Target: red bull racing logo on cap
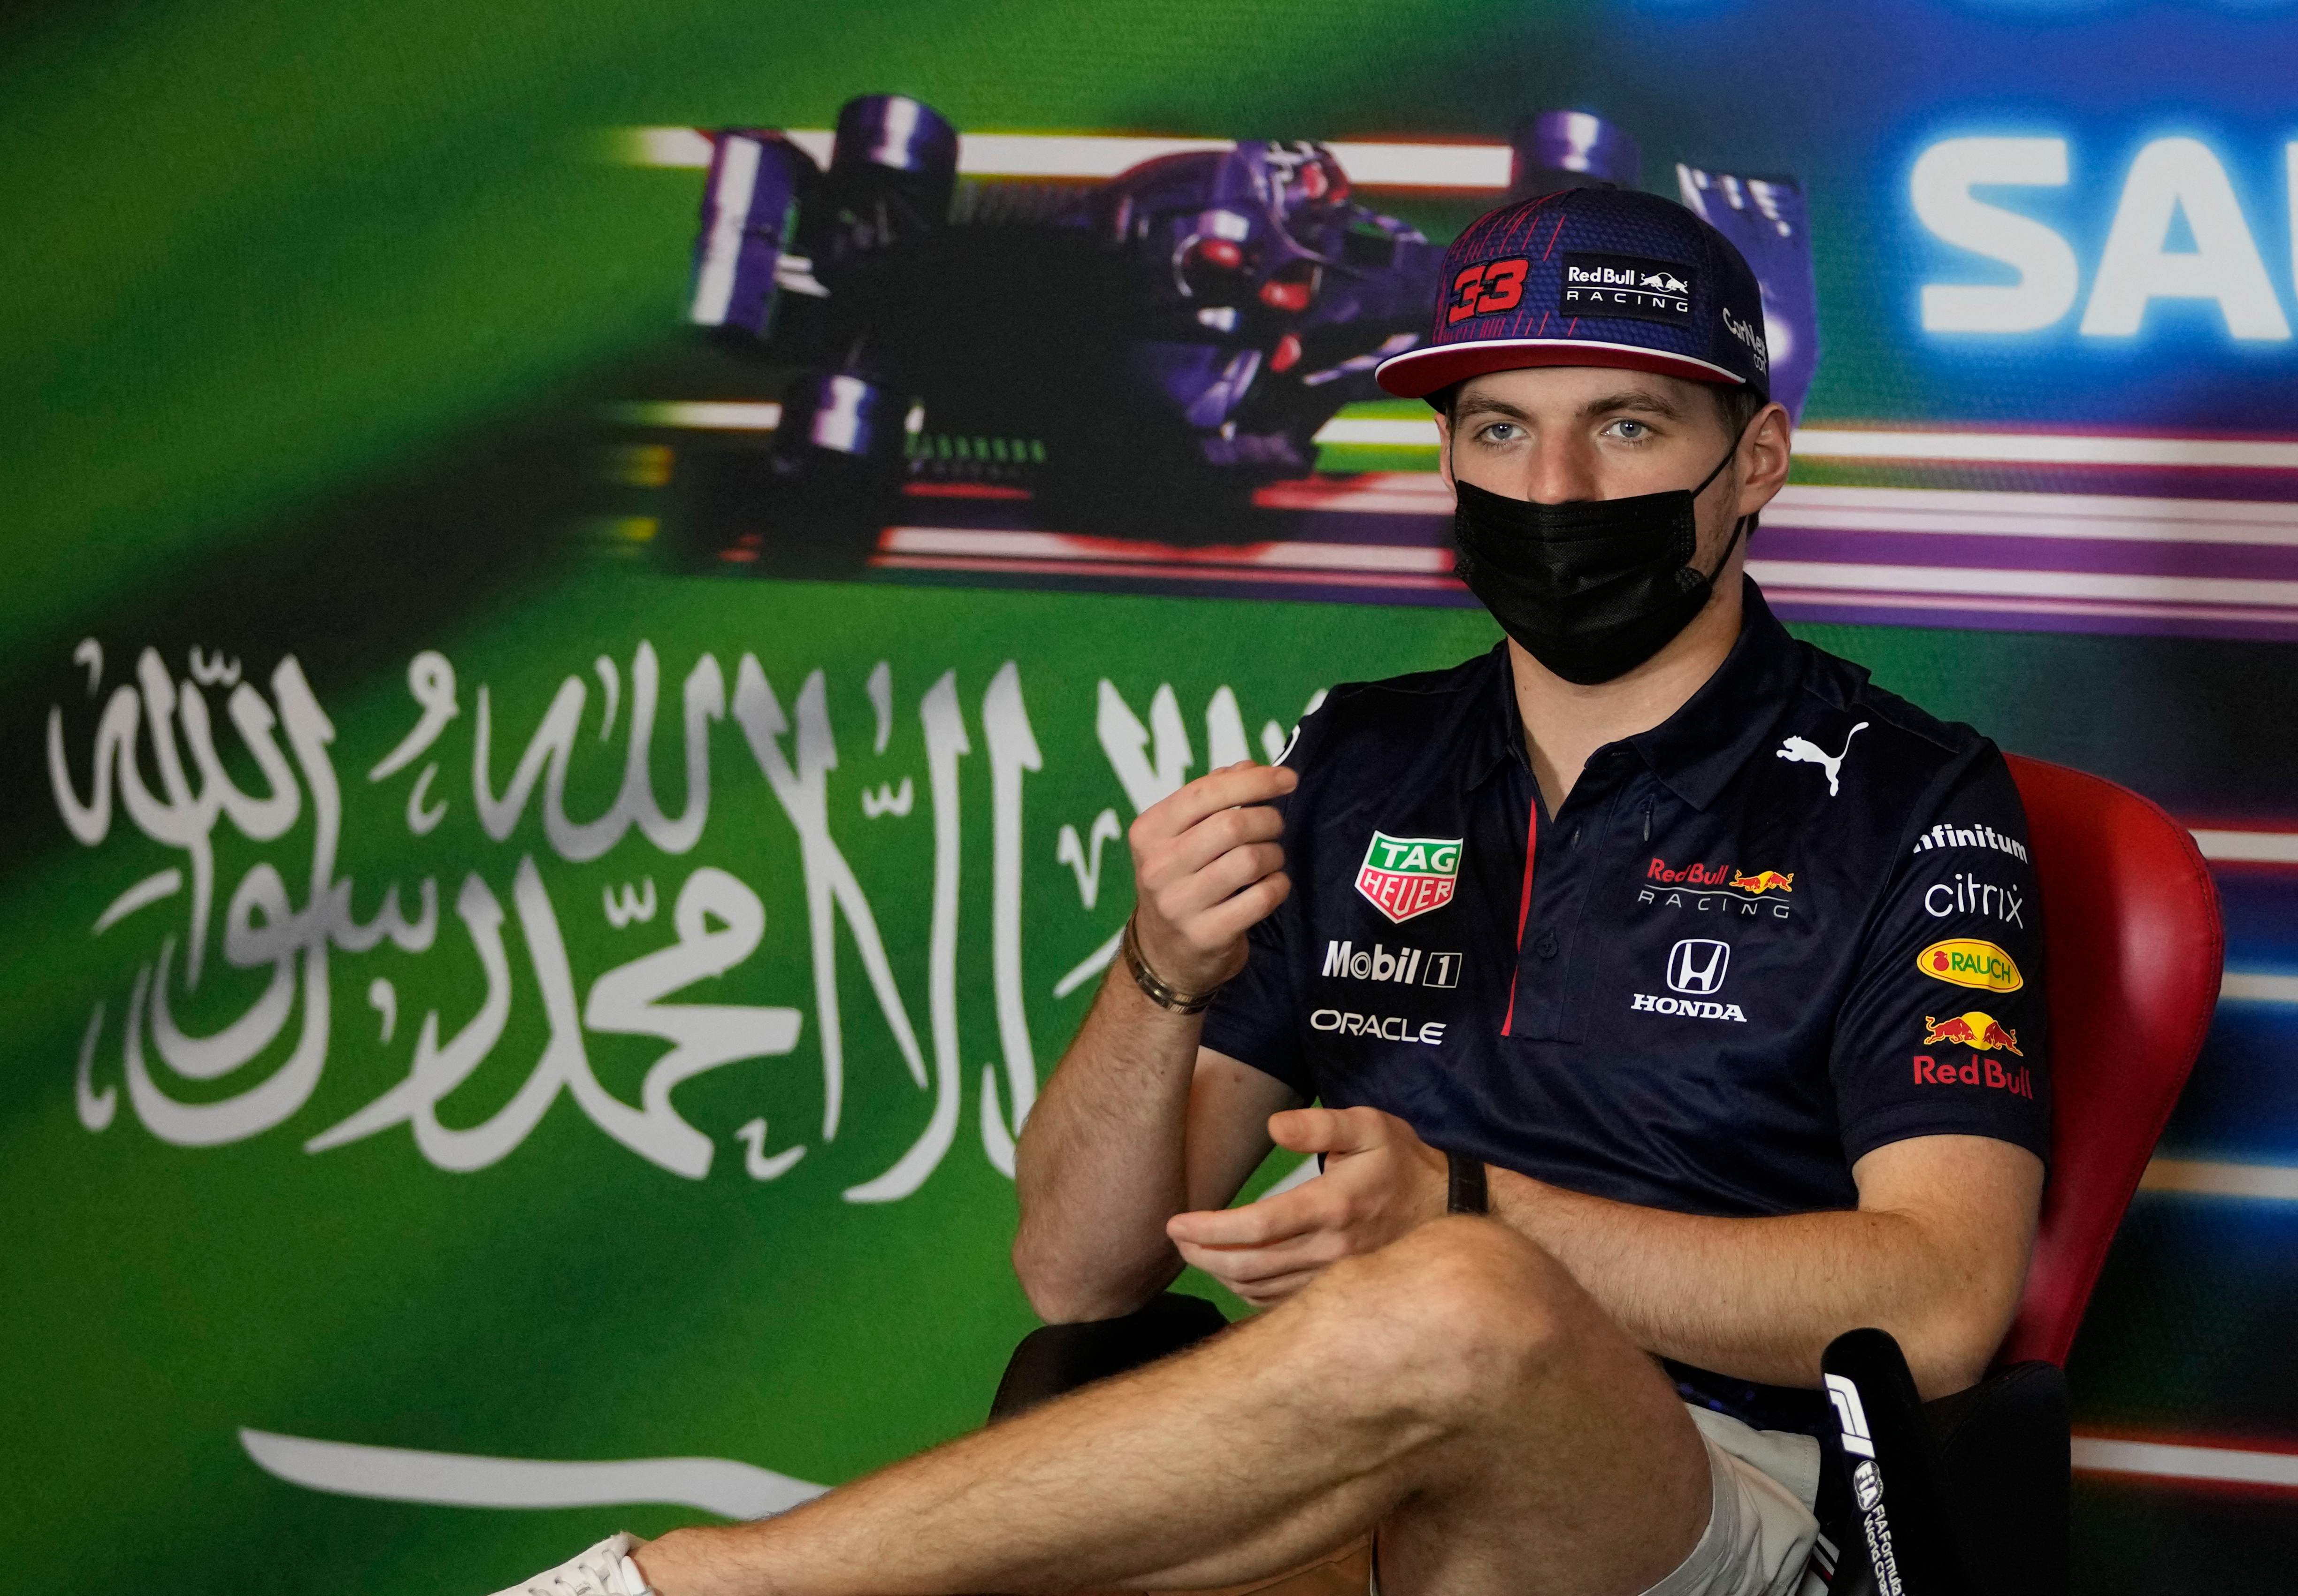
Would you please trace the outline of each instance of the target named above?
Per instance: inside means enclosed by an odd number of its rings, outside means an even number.
[[[1564,257],[1560,308],[1566,315],[1632,318],[1687,326],[1691,318],[1691,268],[1682,264],[1611,253],[1568,252]]]
[[[1375,831],[1356,881],[1358,890],[1392,922],[1398,923],[1443,906],[1454,897],[1464,839],[1394,838]]]
[[[2005,993],[2020,990],[2024,980],[2011,955],[1990,941],[1968,938],[1943,939],[1926,947],[1916,956],[1917,968],[1926,976],[1962,987]]]

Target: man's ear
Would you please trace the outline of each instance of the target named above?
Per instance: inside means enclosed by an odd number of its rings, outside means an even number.
[[[1455,485],[1451,467],[1451,454],[1450,433],[1451,424],[1449,417],[1442,410],[1432,410],[1438,434],[1438,473],[1448,491],[1455,490]]]
[[[1791,423],[1783,406],[1771,402],[1757,414],[1742,436],[1738,451],[1741,483],[1736,515],[1742,517],[1760,512],[1787,482],[1791,450]]]

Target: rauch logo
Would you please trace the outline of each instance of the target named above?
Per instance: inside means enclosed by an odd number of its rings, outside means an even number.
[[[1922,949],[1916,956],[1917,969],[1929,977],[1962,987],[2005,993],[2020,990],[2024,980],[2012,955],[1992,942],[1975,939],[1951,939],[1936,942]]]

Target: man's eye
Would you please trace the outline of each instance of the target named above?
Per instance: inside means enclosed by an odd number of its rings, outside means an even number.
[[[1484,441],[1489,443],[1503,443],[1510,441],[1519,433],[1514,423],[1490,423],[1483,431]]]
[[[1650,434],[1648,425],[1633,419],[1624,418],[1613,422],[1610,429],[1615,435],[1624,441],[1636,442]]]

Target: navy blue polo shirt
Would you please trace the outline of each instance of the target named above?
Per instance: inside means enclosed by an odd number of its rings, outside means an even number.
[[[2021,804],[1999,750],[1968,725],[1943,724],[1870,682],[1864,668],[1792,639],[1748,581],[1742,633],[1716,674],[1666,723],[1594,752],[1558,813],[1549,815],[1530,767],[1505,644],[1450,670],[1336,687],[1302,724],[1286,760],[1302,779],[1283,806],[1291,897],[1252,932],[1249,962],[1209,1009],[1203,1042],[1333,1106],[1371,1105],[1405,1119],[1425,1140],[1574,1191],[1703,1216],[1762,1216],[1856,1207],[1851,1164],[1887,1143],[1932,1134],[1988,1135],[2047,1156],[2050,1114],[2040,914]],[[1678,1369],[1702,1398],[1773,1427],[1820,1427],[1820,1400]]]

